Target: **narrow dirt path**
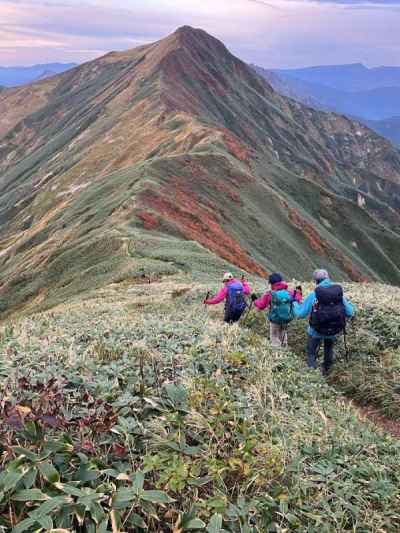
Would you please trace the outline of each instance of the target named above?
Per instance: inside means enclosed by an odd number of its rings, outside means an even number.
[[[360,405],[351,397],[342,395],[343,402],[344,401],[352,406],[361,421],[368,420],[374,424],[378,428],[395,438],[400,440],[400,420],[394,420],[386,416],[380,412],[379,408],[373,407],[372,405],[366,406]],[[304,352],[298,349],[299,344],[292,341],[290,348],[291,350],[304,360]],[[338,390],[333,382],[329,382],[328,378],[328,385],[337,390]]]
[[[362,406],[358,404],[352,399],[347,397],[343,397],[343,399],[346,403],[350,404],[357,413],[361,421],[366,419],[373,423],[376,426],[381,429],[395,438],[400,439],[400,422],[389,418],[385,416],[376,409],[370,406]]]

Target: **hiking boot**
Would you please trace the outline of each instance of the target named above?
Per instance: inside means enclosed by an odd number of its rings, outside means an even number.
[[[327,369],[323,366],[321,366],[321,375],[325,377],[329,374],[329,369]]]

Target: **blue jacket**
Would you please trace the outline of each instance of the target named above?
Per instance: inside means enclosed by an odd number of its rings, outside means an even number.
[[[316,301],[316,294],[314,290],[305,299],[302,304],[295,302],[293,304],[293,311],[295,318],[301,319],[306,318],[312,313],[313,306]],[[352,317],[354,313],[354,309],[352,304],[344,297],[343,301],[345,309],[345,313],[348,318]],[[308,334],[313,337],[318,338],[336,338],[321,335],[315,331],[316,330],[309,325],[308,328]],[[328,279],[324,279],[318,286],[324,287],[328,287],[333,285],[332,281]]]

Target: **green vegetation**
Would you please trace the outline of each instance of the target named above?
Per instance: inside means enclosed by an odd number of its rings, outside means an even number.
[[[359,308],[358,322],[349,339],[351,358],[346,374],[344,363],[337,363],[329,384],[316,372],[308,371],[303,361],[304,323],[291,324],[291,352],[272,350],[267,340],[263,313],[252,313],[240,326],[223,326],[220,319],[221,308],[206,309],[201,304],[207,285],[170,279],[150,284],[113,284],[45,313],[5,322],[0,335],[0,462],[0,527],[13,533],[56,530],[99,532],[183,531],[232,532],[394,532],[400,529],[400,443],[358,416],[357,410],[341,395],[341,390],[352,395],[349,385],[355,375],[362,370],[364,383],[370,383],[370,390],[364,389],[366,404],[380,384],[370,377],[392,372],[392,382],[374,405],[397,421],[400,413],[387,405],[395,406],[399,339],[398,290],[380,286],[347,285],[346,291]]]
[[[256,274],[277,269],[289,276],[305,276],[322,262],[339,279],[358,281],[365,278],[400,285],[400,241],[399,224],[400,158],[397,150],[359,124],[335,115],[314,111],[279,96],[220,42],[200,30],[184,28],[160,42],[134,50],[111,54],[44,82],[4,93],[4,127],[0,133],[0,316],[4,318],[17,311],[35,312],[68,301],[70,297],[119,281],[135,279],[144,273],[155,276],[193,273],[199,279],[206,273],[234,266]]]
[[[352,298],[357,301],[360,309],[358,316],[350,330],[350,338],[353,349],[353,362],[348,368],[341,366],[332,374],[330,381],[341,390],[361,405],[372,406],[379,412],[394,420],[400,420],[400,313],[398,305],[398,291],[390,287],[373,286],[372,293],[366,297],[357,291],[353,291]]]
[[[304,323],[291,324],[289,352],[272,350],[267,340],[264,315],[252,313],[238,326],[222,326],[217,309],[205,309],[201,304],[211,277],[235,266],[246,271],[280,270],[287,276],[305,276],[322,263],[339,280],[371,279],[400,285],[400,235],[398,230],[399,152],[344,117],[318,113],[282,99],[212,37],[189,27],[154,45],[101,58],[52,81],[18,91],[18,110],[13,89],[6,94],[4,123],[10,125],[0,137],[0,311],[3,321],[0,333],[0,532],[102,533],[188,531],[247,533],[395,532],[400,530],[400,443],[360,416],[363,406],[373,409],[384,427],[399,425],[399,290],[377,285],[349,285],[345,288],[360,312],[349,330],[350,363],[343,362],[343,348],[338,347],[339,359],[327,381],[304,365]]]

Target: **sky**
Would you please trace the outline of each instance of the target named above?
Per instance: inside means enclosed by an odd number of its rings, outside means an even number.
[[[400,0],[0,0],[0,66],[7,66],[54,62],[84,62],[114,50],[123,50],[158,40],[184,24],[202,28],[223,41],[233,53],[248,62],[269,68],[289,68],[327,64],[362,63],[368,66],[391,65],[400,66]]]

